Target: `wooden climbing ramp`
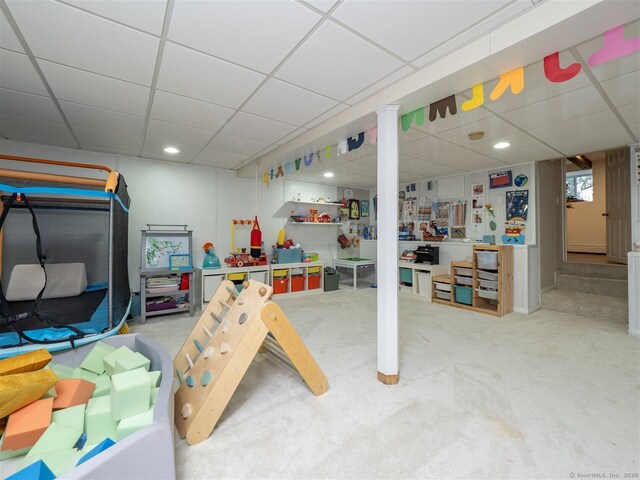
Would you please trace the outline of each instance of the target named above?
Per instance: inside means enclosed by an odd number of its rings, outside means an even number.
[[[271,300],[272,287],[253,280],[244,281],[240,294],[231,281],[225,280],[221,284],[174,360],[174,375],[180,383],[174,401],[176,427],[179,435],[193,445],[206,439],[211,433],[252,361],[259,351],[267,351],[298,372],[315,395],[321,395],[328,390],[328,381],[280,307]]]

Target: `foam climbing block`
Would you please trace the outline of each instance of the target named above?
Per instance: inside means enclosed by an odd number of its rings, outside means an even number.
[[[83,432],[84,430],[84,422],[86,406],[85,404],[81,404],[75,406],[59,410],[53,412],[51,421],[56,424],[61,425]]]
[[[150,401],[151,404],[155,404],[158,397],[158,395],[160,388],[158,387],[154,388],[151,388],[151,392]]]
[[[83,453],[83,455],[76,464],[80,465],[90,459],[101,453],[116,444],[111,438],[105,438],[104,440],[90,449],[87,453]]]
[[[2,445],[2,450],[19,450],[24,448],[34,446],[50,425],[52,413],[53,402],[52,398],[38,400],[10,414],[4,434]]]
[[[95,373],[88,370],[83,369],[83,368],[78,367],[73,370],[72,378],[80,378],[93,382],[93,379],[99,375]]]
[[[50,366],[51,369],[56,375],[59,379],[69,378],[73,378],[74,368],[65,365],[53,363]]]
[[[34,351],[16,355],[12,357],[0,360],[0,376],[29,372],[40,370],[46,366],[50,362],[53,357],[45,348]]]
[[[95,389],[92,394],[92,398],[93,398],[110,394],[111,384],[111,380],[109,376],[105,374],[96,377],[91,381],[95,383]]]
[[[161,372],[159,371],[149,371],[149,375],[151,383],[151,387],[153,388],[155,387],[159,387],[161,382]]]
[[[112,419],[115,421],[147,410],[150,404],[151,388],[150,379],[147,371],[143,368],[142,368],[115,374],[111,378],[111,392],[109,397],[110,401]]]
[[[42,460],[38,460],[8,477],[6,477],[6,480],[52,480],[56,478],[54,474]]]
[[[41,398],[57,381],[56,373],[49,369],[45,369],[36,371],[2,376],[0,376],[0,419],[31,403]]]
[[[133,370],[140,368],[143,368],[147,371],[149,371],[150,365],[150,360],[143,355],[138,352],[133,352],[132,354],[116,359],[115,363],[115,367],[114,374],[120,373]]]
[[[3,450],[2,448],[3,438],[5,437],[0,437],[0,461],[24,455],[29,451],[31,447],[26,447],[21,449],[15,450]]]
[[[69,379],[63,379],[58,381],[55,386],[57,396],[53,401],[53,408],[56,409],[68,408],[77,405],[87,403],[91,396],[95,388],[95,384],[82,378],[71,378]]]
[[[55,386],[52,386],[49,390],[42,395],[42,398],[56,398],[57,396],[56,389],[55,391]]]
[[[117,441],[120,441],[144,427],[153,424],[153,407],[143,412],[123,418],[119,423],[117,429]]]
[[[82,430],[78,430],[67,426],[55,423],[51,423],[43,434],[33,446],[26,456],[31,457],[43,453],[73,448],[79,438],[83,434]]]
[[[135,353],[126,346],[123,345],[107,355],[103,359],[105,371],[110,376],[114,374],[116,360]]]
[[[78,460],[83,454],[76,449],[71,448],[47,452],[42,452],[32,456],[25,457],[20,465],[23,468],[35,462],[42,461],[49,467],[56,477],[60,477],[75,467]]]
[[[91,350],[80,364],[80,367],[86,370],[90,371],[99,375],[105,372],[104,364],[103,360],[106,355],[116,350],[116,348],[104,342],[100,341],[96,342]]]
[[[85,414],[85,430],[87,434],[87,445],[98,444],[106,438],[116,438],[117,422],[112,419],[110,400],[110,396],[103,396],[91,399],[88,403]]]

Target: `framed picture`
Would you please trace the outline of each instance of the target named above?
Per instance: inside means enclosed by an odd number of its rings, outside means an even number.
[[[451,238],[458,239],[466,238],[465,237],[466,233],[465,232],[465,227],[461,226],[455,226],[451,228]]]
[[[367,200],[363,200],[361,201],[360,202],[360,215],[362,218],[369,217],[369,201]]]
[[[502,172],[493,173],[489,174],[489,183],[491,189],[499,188],[508,187],[512,186],[512,171],[504,171]]]
[[[482,183],[478,184],[473,184],[472,187],[472,195],[475,196],[480,196],[484,195],[484,184]]]
[[[472,209],[475,210],[482,210],[484,207],[484,197],[473,197],[472,202]]]
[[[472,212],[472,223],[476,225],[480,225],[484,223],[484,212],[482,211]]]
[[[360,202],[357,200],[349,200],[349,219],[356,219],[356,220],[360,218]]]
[[[166,231],[142,230],[141,249],[141,271],[150,271],[168,269],[170,268],[170,257],[176,255],[184,255],[191,256],[191,231]]]
[[[187,270],[192,268],[191,259],[191,254],[171,254],[169,257],[169,270]]]

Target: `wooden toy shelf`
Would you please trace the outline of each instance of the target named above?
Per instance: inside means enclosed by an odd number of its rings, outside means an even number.
[[[432,302],[480,312],[498,316],[503,316],[513,311],[513,247],[508,245],[488,245],[482,244],[473,246],[473,262],[457,261],[451,262],[451,276],[433,276]],[[446,284],[450,285],[448,292]]]

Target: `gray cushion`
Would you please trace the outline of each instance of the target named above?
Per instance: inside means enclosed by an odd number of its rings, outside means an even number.
[[[47,285],[42,298],[56,298],[77,296],[85,290],[87,285],[86,269],[84,263],[62,263],[58,264],[45,265],[47,276]],[[7,287],[6,296],[8,301],[34,300],[44,285],[45,277],[43,269],[37,263],[28,265],[15,265],[12,270]]]

